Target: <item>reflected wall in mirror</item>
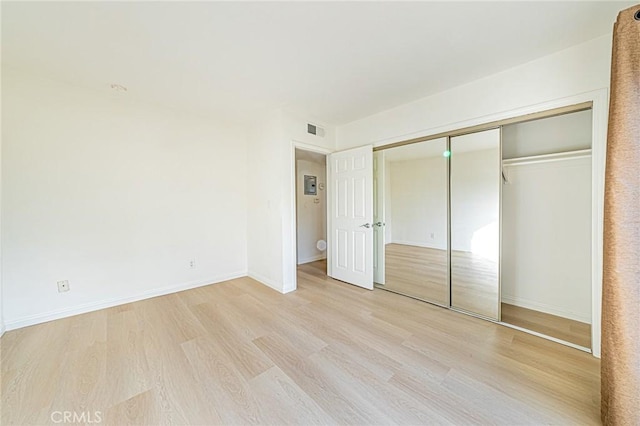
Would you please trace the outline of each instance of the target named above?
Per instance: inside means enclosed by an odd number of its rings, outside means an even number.
[[[446,138],[434,140],[378,151],[375,163],[376,222],[385,224],[376,228],[376,262],[380,264],[375,273],[376,281],[386,289],[442,305],[449,306],[447,250],[447,158],[444,154],[447,149]]]
[[[500,128],[450,138],[450,181],[451,249],[451,306],[489,318],[499,320],[499,304],[500,300],[499,283],[501,155],[500,150]]]

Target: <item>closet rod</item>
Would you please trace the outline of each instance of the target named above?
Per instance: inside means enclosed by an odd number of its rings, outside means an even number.
[[[568,151],[555,153],[521,157],[506,159],[502,161],[502,166],[510,166],[530,164],[553,162],[573,159],[586,158],[591,156],[591,149]]]

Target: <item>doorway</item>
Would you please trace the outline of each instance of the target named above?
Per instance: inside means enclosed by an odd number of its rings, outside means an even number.
[[[327,206],[326,185],[327,179],[326,154],[295,148],[296,238],[296,263],[298,272],[302,272],[309,275],[322,278],[327,276]]]

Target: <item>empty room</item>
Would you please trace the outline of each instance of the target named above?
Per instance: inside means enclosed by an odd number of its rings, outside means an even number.
[[[0,284],[0,424],[211,425],[471,425],[640,425],[640,86],[640,5],[630,1],[450,2],[307,2],[1,1]]]

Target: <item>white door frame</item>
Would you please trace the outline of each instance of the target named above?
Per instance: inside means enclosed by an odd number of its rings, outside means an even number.
[[[601,358],[601,320],[603,265],[604,185],[606,160],[608,118],[609,102],[607,89],[601,89],[581,95],[593,101],[592,114],[592,236],[592,320],[591,326],[592,338],[592,354],[596,357]]]
[[[289,275],[292,279],[293,286],[289,291],[297,290],[297,219],[296,169],[296,149],[314,152],[327,156],[335,151],[293,140],[291,142],[290,154],[291,158],[290,163],[290,178],[291,185],[289,190],[291,195],[290,212],[293,219],[291,222],[290,233],[291,238],[290,241],[291,252],[285,255],[283,262],[285,268],[289,269]],[[327,273],[331,270],[329,235],[327,233]],[[325,195],[329,200],[329,185],[325,184],[326,191]],[[328,209],[328,201],[324,206]],[[328,219],[327,211],[324,212]],[[326,161],[326,167],[328,167],[328,161]],[[327,230],[329,225],[327,222]]]
[[[385,276],[385,253],[386,231],[386,198],[388,188],[386,188],[386,169],[385,150],[377,151],[378,157],[374,154],[374,223],[382,222],[382,225],[374,227],[374,284],[386,285]]]

